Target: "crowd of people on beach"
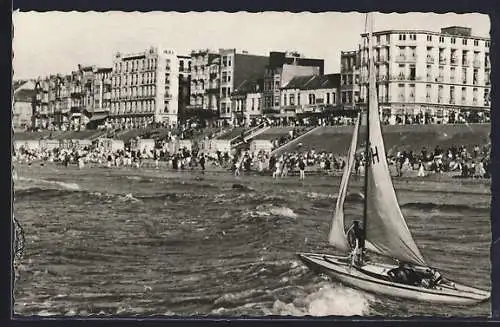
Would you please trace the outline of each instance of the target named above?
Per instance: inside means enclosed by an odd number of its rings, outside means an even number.
[[[328,174],[341,173],[346,163],[346,154],[337,154],[314,150],[287,152],[276,156],[262,150],[257,152],[243,151],[236,153],[218,151],[211,153],[202,152],[197,150],[184,148],[171,152],[164,148],[157,148],[149,150],[134,150],[127,147],[123,149],[112,151],[94,145],[84,147],[46,149],[31,149],[22,147],[15,151],[13,158],[16,162],[31,165],[38,162],[40,165],[53,164],[65,166],[76,165],[81,169],[88,167],[97,167],[118,168],[123,167],[169,169],[184,171],[196,170],[203,171],[207,169],[225,171],[230,170],[237,176],[246,173],[257,173],[268,174],[275,179],[298,174],[300,179],[305,179],[305,173]],[[423,177],[430,173],[434,174],[449,173],[457,177],[468,178],[488,178],[490,174],[490,145],[481,146],[477,145],[470,149],[463,146],[454,146],[444,149],[438,146],[434,150],[423,148],[420,152],[408,151],[389,151],[387,158],[389,165],[393,167],[396,176],[412,176]],[[355,156],[353,174],[363,176],[365,155],[361,149]]]

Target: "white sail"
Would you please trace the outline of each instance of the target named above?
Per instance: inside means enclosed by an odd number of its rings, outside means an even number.
[[[389,171],[381,129],[377,96],[375,70],[374,62],[370,54],[369,61],[369,107],[368,111],[369,123],[369,138],[370,150],[366,157],[369,161],[368,174],[368,187],[366,191],[367,201],[367,215],[366,238],[377,250],[385,255],[405,262],[409,262],[420,265],[427,265],[411,235],[398,203],[394,188]],[[367,45],[371,48],[374,43],[370,39]]]
[[[346,163],[341,181],[340,188],[337,199],[334,215],[333,215],[331,227],[329,235],[329,240],[330,244],[339,250],[347,252],[350,249],[345,231],[344,222],[344,212],[343,208],[350,176],[354,165],[360,120],[360,115],[358,115],[355,125]]]

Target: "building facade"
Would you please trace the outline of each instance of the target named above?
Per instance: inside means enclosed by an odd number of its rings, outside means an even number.
[[[218,109],[219,94],[220,90],[219,80],[220,58],[218,53],[208,49],[201,50],[193,50],[191,53],[191,66],[192,64],[191,75],[190,102],[190,109],[200,110],[210,110],[216,112]]]
[[[341,52],[341,70],[340,103],[343,108],[348,109],[353,109],[358,101],[360,92],[359,74],[360,70],[360,51],[358,50],[356,51],[346,51]]]
[[[378,97],[382,110],[383,119],[392,124],[405,122],[412,120],[432,117],[436,122],[455,122],[459,115],[481,112],[488,114],[490,107],[491,68],[490,57],[490,39],[472,36],[470,28],[458,27],[442,28],[440,32],[413,30],[397,31],[399,30],[382,31],[373,33],[373,54],[376,66]],[[368,55],[367,34],[362,34],[361,63],[361,81],[360,100],[366,103],[368,70],[367,61]]]
[[[340,104],[339,93],[341,77],[340,74],[329,74],[325,75],[297,76],[293,78],[281,89],[280,110],[280,116],[289,117],[294,117],[298,115],[304,115],[316,113],[322,113],[329,112],[335,109]]]
[[[83,66],[79,65],[78,69],[67,75],[60,74],[56,75],[51,75],[37,80],[35,84],[35,93],[33,123],[33,127],[44,129],[69,130],[78,130],[85,129],[87,125],[97,114],[108,111],[110,106],[110,80],[111,68],[98,68],[95,66]]]
[[[35,94],[35,83],[31,81],[25,81],[18,84],[13,84],[13,89],[12,122],[12,126],[15,131],[20,130],[26,130],[31,128],[34,109]]]
[[[108,121],[112,126],[133,127],[143,127],[155,123],[172,126],[177,124],[178,118],[179,86],[179,59],[173,51],[159,47],[151,47],[150,49],[137,53],[126,54],[116,53],[114,57],[111,78],[111,103]]]
[[[178,55],[179,69],[179,76],[178,107],[178,117],[179,123],[184,123],[186,116],[186,110],[190,103],[191,66],[191,56],[182,56]]]
[[[246,80],[236,87],[231,96],[233,112],[236,118],[236,122],[239,126],[243,124],[249,127],[252,123],[255,123],[258,118],[262,116],[262,100],[263,78],[255,80]]]
[[[232,105],[231,95],[236,86],[240,85],[246,80],[254,80],[262,77],[268,62],[268,58],[269,57],[249,54],[245,51],[241,53],[237,52],[236,49],[219,49],[220,59],[220,118],[228,121],[231,123],[235,123],[237,119],[234,111]]]
[[[324,60],[320,59],[316,59],[306,58],[302,55],[296,52],[270,52],[268,64],[266,67],[264,74],[263,107],[264,113],[272,113],[280,110],[281,97],[281,89],[289,80],[283,80],[283,76],[290,76],[291,79],[294,76],[301,75],[305,76],[315,74],[320,75],[324,75]],[[310,69],[306,69],[292,68],[295,67],[309,67]]]

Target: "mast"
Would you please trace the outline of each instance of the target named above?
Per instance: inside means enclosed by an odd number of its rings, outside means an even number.
[[[364,201],[363,224],[363,230],[361,242],[362,259],[364,256],[365,244],[367,229],[368,202],[368,173],[370,152],[371,152],[369,139],[370,140],[369,116],[370,100],[369,94],[370,90],[370,77],[373,72],[370,70],[371,65],[372,55],[372,37],[373,19],[369,13],[366,16],[366,20],[369,24],[369,30],[367,43],[368,45],[368,61],[367,59],[368,67],[368,79],[366,115],[366,128],[365,151],[365,160],[364,183]]]

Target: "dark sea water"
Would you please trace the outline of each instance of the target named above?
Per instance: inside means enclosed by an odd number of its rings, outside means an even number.
[[[227,173],[200,174],[128,169],[89,169],[18,166],[15,187],[15,215],[24,228],[26,243],[18,281],[15,288],[15,315],[46,315],[87,316],[91,314],[132,316],[167,315],[217,315],[230,316],[297,315],[474,316],[490,316],[490,302],[470,307],[458,307],[420,303],[383,297],[352,289],[308,271],[294,255],[299,251],[331,252],[326,240],[340,178],[336,177],[309,177],[302,183],[294,176],[276,182],[266,176],[243,176],[236,178]],[[404,215],[417,243],[428,263],[439,268],[451,279],[490,290],[490,187],[487,183],[406,179],[395,179],[395,185]],[[362,203],[354,198],[346,204],[346,217],[361,219]],[[363,181],[353,181],[350,192],[359,192]]]

